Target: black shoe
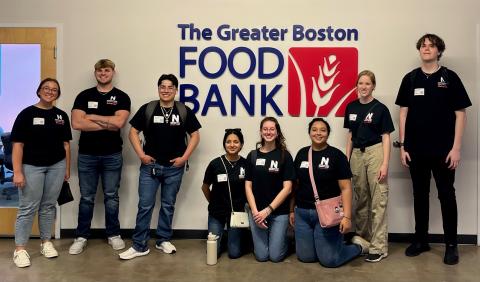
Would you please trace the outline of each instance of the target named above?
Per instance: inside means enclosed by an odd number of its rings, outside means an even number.
[[[458,264],[459,260],[458,250],[457,245],[447,245],[446,247],[444,259],[444,263],[448,265],[453,265]]]
[[[419,255],[424,252],[429,251],[431,249],[428,243],[413,242],[411,245],[407,247],[405,251],[405,255],[409,257],[414,257]]]

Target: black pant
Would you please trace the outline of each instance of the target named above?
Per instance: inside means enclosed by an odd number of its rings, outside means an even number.
[[[457,244],[457,223],[458,219],[457,212],[457,207],[454,184],[455,171],[448,168],[449,163],[445,163],[446,156],[423,156],[415,154],[410,154],[411,160],[409,164],[413,187],[414,203],[415,225],[415,238],[417,242],[428,242],[429,210],[429,203],[430,181],[432,172],[438,191],[438,197],[440,201],[443,222],[444,236],[444,240],[446,244]]]

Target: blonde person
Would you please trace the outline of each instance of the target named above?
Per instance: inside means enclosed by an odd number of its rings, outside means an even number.
[[[279,262],[283,260],[287,253],[287,242],[286,233],[288,225],[289,201],[287,200],[292,188],[292,182],[295,178],[292,155],[287,151],[284,137],[279,124],[275,118],[271,117],[266,117],[261,121],[260,128],[261,141],[257,144],[258,148],[250,153],[247,157],[247,164],[245,188],[248,203],[251,211],[249,215],[250,225],[253,240],[255,257],[259,261],[266,261]]]
[[[244,143],[244,138],[240,128],[235,128],[231,129],[226,129],[223,140],[223,146],[225,154],[214,159],[210,162],[205,172],[203,183],[201,188],[206,198],[209,203],[208,208],[208,231],[219,236],[219,242],[222,240],[225,226],[227,226],[228,242],[227,241],[228,255],[231,259],[239,258],[242,254],[242,239],[245,229],[239,228],[232,228],[230,225],[230,218],[232,210],[237,211],[244,211],[246,201],[245,192],[245,177],[246,159],[239,155]],[[221,254],[221,243],[217,244],[217,255]]]
[[[358,99],[348,104],[345,112],[344,127],[348,129],[348,133],[346,155],[349,160],[353,176],[352,181],[355,194],[356,206],[354,211],[355,229],[358,234],[370,242],[369,252],[365,260],[369,262],[378,262],[388,256],[387,204],[388,200],[388,182],[387,184],[390,153],[390,133],[394,131],[393,123],[388,108],[372,96],[376,83],[375,74],[367,69],[358,74],[357,85]]]
[[[70,176],[70,141],[72,137],[69,119],[66,113],[54,106],[54,101],[58,99],[61,93],[58,81],[52,78],[46,78],[39,85],[37,91],[39,102],[24,109],[16,118],[12,131],[11,137],[13,144],[13,155],[12,155],[14,175],[13,181],[19,192],[19,204],[15,228],[15,242],[16,246],[13,259],[17,267],[26,267],[31,265],[30,257],[26,249],[26,245],[29,239],[35,214],[38,212],[38,219],[41,239],[40,252],[45,258],[56,258],[58,254],[51,241],[51,231],[55,220],[57,199],[64,180],[68,180]]]

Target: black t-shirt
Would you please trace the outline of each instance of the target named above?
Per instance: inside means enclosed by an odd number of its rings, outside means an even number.
[[[334,197],[339,196],[341,191],[337,180],[350,179],[352,175],[349,164],[346,157],[341,151],[334,147],[329,146],[322,151],[312,151],[313,173],[317,190],[320,200],[328,199]],[[308,209],[315,209],[315,204],[313,190],[309,174],[308,152],[310,145],[299,150],[295,159],[295,168],[299,186],[295,191],[295,198],[297,207]]]
[[[231,212],[231,207],[227,176],[230,186],[234,211],[244,211],[246,201],[245,190],[245,171],[247,163],[245,158],[241,157],[238,161],[229,163],[225,158],[225,156],[221,156],[225,165],[222,164],[220,157],[216,158],[210,162],[205,172],[203,183],[211,185],[210,201],[208,207],[209,214],[215,217],[227,217]],[[225,168],[227,169],[228,173],[226,173]]]
[[[404,107],[408,107],[408,113],[406,118],[404,148],[408,152],[425,155],[438,156],[446,156],[451,149],[453,145],[455,130],[455,111],[467,108],[472,105],[467,93],[460,79],[456,73],[448,69],[441,67],[438,71],[432,74],[428,77],[419,69],[414,70],[415,74],[414,83],[412,87],[411,76],[410,72],[403,78],[395,104]]]
[[[200,124],[192,110],[186,106],[187,113],[185,122],[181,118],[177,108],[175,107],[165,110],[168,112],[172,110],[171,114],[168,115],[168,119],[163,113],[158,103],[154,111],[147,131],[143,132],[145,137],[144,152],[156,159],[156,162],[162,165],[168,166],[172,164],[170,160],[182,156],[186,150],[185,137],[185,133],[191,134],[201,128]],[[145,131],[146,123],[146,113],[145,113],[148,103],[141,106],[129,123],[139,131]]]
[[[376,99],[374,99],[370,102],[366,104],[362,104],[358,99],[348,104],[346,110],[344,120],[344,128],[348,128],[352,133],[352,143],[354,148],[358,148],[367,147],[382,142],[382,134],[386,133],[390,133],[394,131],[394,127],[391,116],[387,107]]]
[[[113,116],[119,110],[125,110],[130,112],[131,102],[129,96],[121,90],[114,88],[109,93],[101,94],[95,87],[84,90],[79,94],[78,94],[75,100],[72,110],[76,109],[84,111],[87,114],[94,114],[104,116]],[[120,130],[117,131],[101,130],[99,131],[82,131],[80,136],[79,145],[79,153],[90,155],[109,155],[122,151],[122,140]]]
[[[255,198],[255,202],[259,211],[267,207],[275,198],[283,188],[283,181],[295,181],[295,172],[293,164],[293,158],[289,152],[276,149],[268,153],[264,153],[257,149],[256,152],[256,160],[252,160],[252,152],[248,153],[247,160],[246,179],[252,182],[252,191]],[[288,197],[280,206],[276,208],[273,214],[289,214],[289,202]]]
[[[68,115],[63,111],[55,107],[51,109],[42,109],[35,106],[29,106],[20,112],[14,123],[11,135],[12,142],[24,143],[22,163],[37,166],[50,166],[64,159],[66,155],[63,143],[72,139],[70,124]]]

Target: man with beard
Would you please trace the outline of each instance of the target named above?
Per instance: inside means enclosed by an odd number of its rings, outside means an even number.
[[[120,183],[123,160],[122,155],[122,140],[120,131],[124,126],[129,116],[131,103],[129,96],[122,91],[114,87],[112,82],[115,72],[115,65],[110,59],[101,59],[95,65],[94,75],[97,81],[97,86],[84,90],[76,97],[72,111],[72,128],[81,131],[78,156],[78,173],[81,197],[79,205],[78,224],[76,231],[76,237],[68,252],[73,255],[80,254],[86,246],[90,233],[91,222],[93,215],[94,204],[99,178],[101,178],[104,196],[106,233],[109,243],[115,251],[125,248],[125,244],[120,235],[120,226],[118,218],[119,208],[119,199],[118,192]]]

